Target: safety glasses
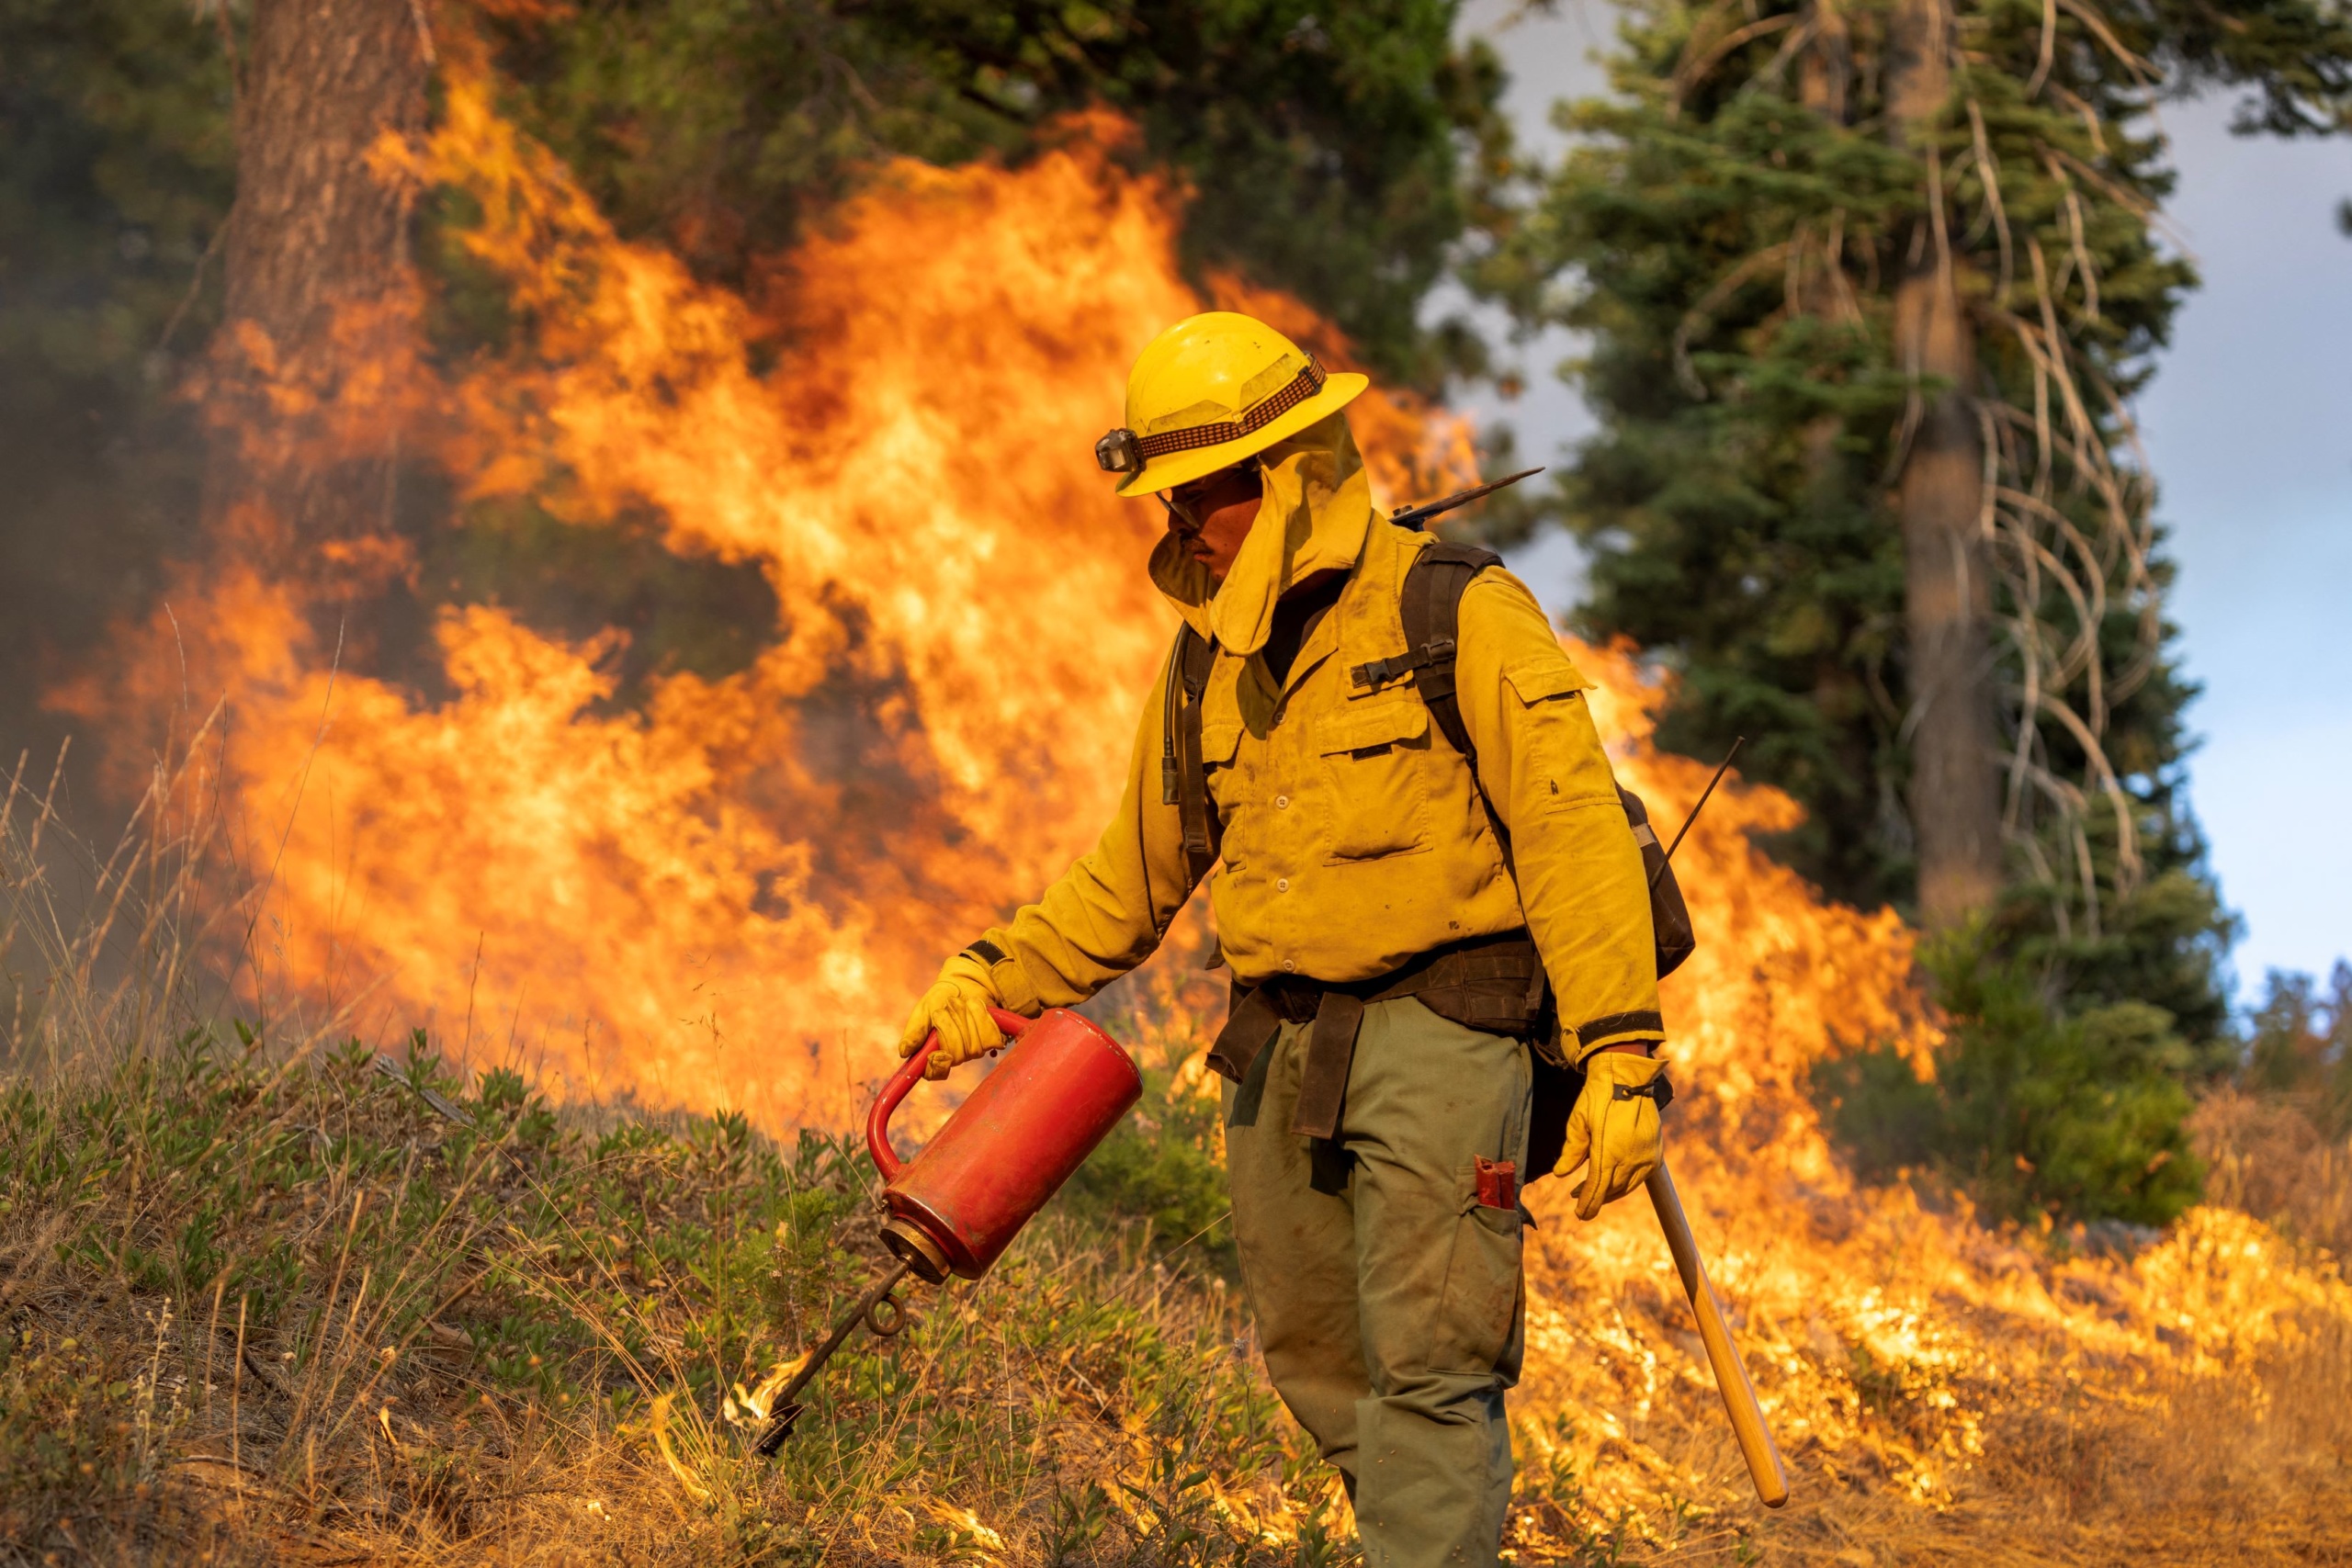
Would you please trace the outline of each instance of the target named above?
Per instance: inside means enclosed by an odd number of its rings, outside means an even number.
[[[1217,506],[1262,495],[1262,469],[1254,457],[1160,493],[1170,517],[1170,527],[1181,536],[1188,538],[1199,533],[1206,512]]]

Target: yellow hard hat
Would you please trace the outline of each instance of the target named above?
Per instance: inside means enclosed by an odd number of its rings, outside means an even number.
[[[1125,425],[1106,434],[1096,446],[1097,463],[1107,471],[1125,476],[1116,492],[1124,497],[1172,489],[1241,460],[1330,415],[1358,396],[1370,383],[1361,374],[1327,372],[1284,335],[1252,317],[1234,312],[1214,311],[1194,315],[1169,328],[1142,351],[1131,370],[1125,400]]]

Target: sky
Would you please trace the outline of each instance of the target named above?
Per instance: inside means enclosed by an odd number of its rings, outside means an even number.
[[[2163,118],[2181,179],[2166,212],[2175,243],[2199,264],[2204,286],[2188,299],[2138,412],[2178,577],[2170,606],[2187,673],[2204,689],[2188,716],[2201,743],[2190,762],[2191,794],[2224,899],[2245,923],[2233,960],[2241,1004],[2253,1002],[2269,968],[2324,972],[2352,951],[2352,241],[2335,228],[2335,205],[2352,193],[2352,141],[2286,142],[2230,136],[2226,100],[2166,106]],[[1609,43],[1614,20],[1600,0],[1562,0],[1555,12],[1513,21],[1510,0],[1470,0],[1464,24],[1495,40],[1512,76],[1506,102],[1525,148],[1555,158],[1566,140],[1547,122],[1555,100],[1601,92],[1606,83],[1589,55]],[[1464,400],[1479,417],[1510,422],[1530,463],[1552,460],[1594,426],[1579,399],[1550,373],[1575,344],[1558,333],[1518,349],[1530,389],[1513,403]],[[1583,582],[1577,548],[1556,531],[1511,554],[1513,565],[1555,612],[1574,604]],[[1457,295],[1434,301],[1436,313],[1463,307]]]

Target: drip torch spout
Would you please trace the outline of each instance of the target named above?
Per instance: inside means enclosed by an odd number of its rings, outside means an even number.
[[[769,1403],[769,1424],[754,1446],[761,1456],[774,1458],[791,1435],[795,1422],[806,1408],[797,1399],[861,1323],[878,1337],[894,1337],[904,1325],[904,1312],[892,1292],[910,1269],[902,1260],[863,1295],[853,1308],[837,1322],[829,1335]]]

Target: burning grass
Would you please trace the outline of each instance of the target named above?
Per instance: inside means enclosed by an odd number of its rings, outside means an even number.
[[[512,1066],[458,1070],[416,1039],[395,1060],[320,1025],[272,1041],[200,1020],[194,837],[158,833],[95,874],[102,920],[68,934],[18,819],[6,826],[12,952],[23,960],[0,1122],[0,1561],[1283,1564],[1351,1561],[1345,1506],[1265,1386],[1219,1247],[1216,1118],[1189,1052],[1197,1022],[1168,969],[1127,987],[1116,1029],[1159,1064],[1142,1112],[986,1282],[910,1293],[910,1325],[893,1340],[854,1337],[776,1464],[753,1455],[762,1381],[805,1350],[876,1271],[872,1172],[848,1140],[814,1132],[773,1141],[742,1118],[547,1103]],[[1737,1136],[1771,1092],[1741,1105],[1695,1097],[1677,1146],[1747,1357],[1791,1459],[1796,1498],[1781,1517],[1754,1505],[1658,1243],[1634,1203],[1578,1227],[1541,1184],[1512,1548],[1520,1562],[2300,1562],[2351,1560],[2352,1303],[2330,1258],[2230,1210],[2197,1209],[2167,1236],[1994,1233],[1952,1203],[1788,1175],[1783,1149]],[[1724,1212],[1725,1193],[1770,1192],[1770,1211]]]

